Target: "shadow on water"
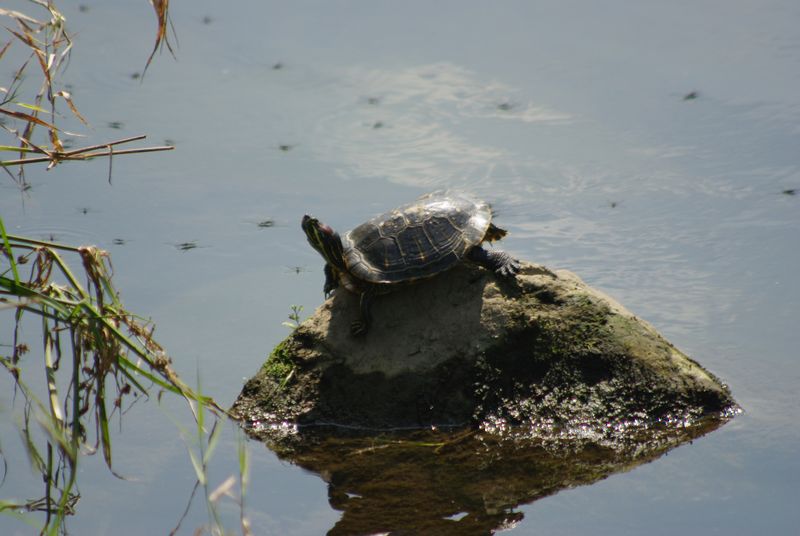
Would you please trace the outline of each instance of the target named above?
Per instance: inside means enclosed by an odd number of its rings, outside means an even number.
[[[550,434],[546,437],[526,431],[507,430],[499,435],[476,430],[380,432],[367,433],[315,427],[286,434],[275,428],[248,430],[249,436],[262,441],[282,459],[319,475],[327,484],[330,506],[343,513],[328,535],[393,534],[436,534],[471,535],[488,534],[517,525],[525,515],[516,508],[554,494],[563,489],[594,483],[616,473],[627,471],[658,458],[674,448],[712,431],[723,424],[725,419],[710,418],[689,426],[627,430],[612,444]]]

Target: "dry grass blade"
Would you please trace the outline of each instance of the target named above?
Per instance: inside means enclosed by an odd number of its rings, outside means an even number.
[[[11,45],[12,43],[13,42],[9,41],[0,49],[0,58],[1,60],[5,53]]]
[[[212,502],[217,502],[222,496],[226,496],[234,498],[232,491],[236,484],[236,478],[231,475],[222,483],[215,489],[209,494],[208,500]]]
[[[40,147],[26,148],[24,152],[36,154],[43,154],[47,156],[0,161],[0,167],[5,167],[46,162],[52,167],[62,161],[75,160],[88,160],[99,157],[133,154],[173,150],[175,146],[159,146],[120,150],[113,150],[114,146],[139,140],[146,139],[144,135],[133,137],[85,147],[68,151],[60,150],[50,151]],[[108,151],[96,152],[104,148]],[[30,145],[30,141],[24,140]]]
[[[23,13],[17,11],[0,8],[0,16],[7,16],[16,19],[26,21],[33,24],[41,25],[42,24],[39,20],[34,19]]]
[[[70,109],[73,113],[83,124],[88,126],[88,123],[85,119],[79,112],[73,101],[70,93],[66,91],[62,90],[54,94],[55,97],[60,97],[64,99],[67,103]]]
[[[50,129],[55,129],[57,128],[53,125],[44,121],[33,115],[15,111],[0,108],[0,113],[19,119],[23,120],[27,122],[32,122]]]
[[[10,85],[0,88],[0,113],[23,124],[18,127],[2,125],[3,129],[15,138],[19,145],[16,151],[20,153],[18,158],[0,161],[0,165],[11,177],[24,193],[29,186],[24,173],[24,164],[47,162],[48,170],[65,160],[87,160],[100,157],[109,157],[109,183],[111,179],[112,156],[171,150],[173,146],[163,146],[118,150],[113,147],[121,142],[114,142],[66,151],[60,135],[64,132],[56,123],[58,99],[63,99],[73,116],[84,125],[89,124],[79,111],[71,93],[56,86],[59,76],[65,67],[74,42],[66,30],[65,19],[51,1],[31,0],[34,4],[46,10],[47,15],[40,20],[19,12],[7,9],[0,9],[0,16],[8,17],[15,22],[16,28],[6,28],[12,37],[9,41],[0,47],[0,59],[14,43],[24,47],[29,53],[28,59],[16,70]],[[175,33],[169,18],[169,0],[150,0],[157,18],[157,32],[155,44],[146,64],[145,71],[152,61],[157,51],[166,47],[174,57],[174,51],[169,39],[169,32]],[[26,103],[17,102],[16,95],[21,86],[34,57],[42,82],[35,96]],[[33,142],[37,126],[46,129],[46,143],[39,138],[38,145]],[[9,109],[8,104],[24,107],[25,111]],[[9,144],[2,144],[0,151],[8,151]],[[26,153],[39,153],[38,157],[28,158]],[[16,177],[8,170],[14,166],[19,166],[15,171]]]
[[[176,56],[168,39],[168,31],[171,27],[171,23],[169,19],[169,0],[150,0],[156,14],[158,24],[155,45],[145,65],[143,76],[144,76],[156,53],[160,49],[166,46],[172,56]],[[174,36],[174,27],[173,34]]]
[[[7,30],[19,40],[21,41],[35,52],[42,52],[31,34],[26,32],[20,33],[13,30],[7,28]],[[24,26],[26,30],[30,31],[30,27],[26,25],[21,24],[21,26]]]
[[[59,137],[59,129],[55,126],[56,115],[56,99],[60,92],[54,89],[54,78],[62,71],[64,61],[72,47],[72,42],[65,30],[64,19],[51,2],[33,1],[48,12],[49,20],[43,22],[18,12],[9,10],[0,10],[0,15],[12,18],[18,29],[5,28],[15,39],[30,51],[30,56],[35,57],[41,71],[42,83],[31,104],[23,104],[31,113],[18,112],[1,107],[6,104],[15,100],[15,91],[22,83],[30,58],[18,69],[3,101],[0,105],[0,112],[24,123],[21,135],[18,130],[3,127],[17,137],[21,148],[27,148],[37,126],[47,128],[47,137],[55,153],[63,151],[63,145]],[[26,184],[22,168],[20,167],[16,181],[21,186]],[[72,112],[77,113],[73,103],[65,99]],[[50,120],[46,121],[39,117],[40,113],[50,115]],[[49,104],[49,110],[45,110],[41,104],[46,100]],[[2,52],[15,40],[12,39]],[[79,120],[84,120],[78,113]]]

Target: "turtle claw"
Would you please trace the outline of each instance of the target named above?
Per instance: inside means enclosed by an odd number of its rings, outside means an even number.
[[[367,331],[367,326],[362,320],[356,320],[351,323],[350,329],[352,335],[357,337],[365,335]]]
[[[503,278],[514,279],[521,268],[520,262],[503,251],[495,250],[488,251],[478,246],[476,246],[467,253],[467,258],[492,271],[497,275]]]
[[[496,270],[496,273],[502,277],[509,278],[514,278],[519,272],[521,268],[519,260],[513,258],[503,252],[501,263]]]
[[[323,289],[325,299],[328,299],[334,292],[338,287],[338,283],[334,281],[332,282],[326,280],[326,282]]]
[[[324,295],[326,299],[330,297],[334,292],[336,289],[338,285],[328,285],[326,284],[323,289]]]
[[[325,281],[323,289],[325,299],[329,298],[335,289],[339,287],[339,282],[336,274],[334,270],[330,265],[331,264],[326,264],[324,270],[325,277]]]

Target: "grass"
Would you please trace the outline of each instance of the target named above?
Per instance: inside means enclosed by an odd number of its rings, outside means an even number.
[[[175,149],[170,145],[118,150],[117,145],[143,139],[145,135],[67,150],[63,138],[65,131],[58,125],[63,118],[62,107],[67,106],[69,114],[86,127],[89,123],[80,113],[70,91],[60,85],[60,76],[68,64],[75,43],[66,28],[66,20],[52,1],[32,0],[32,4],[40,8],[41,16],[37,18],[21,12],[0,8],[0,17],[9,20],[13,27],[5,26],[11,39],[5,43],[0,42],[0,61],[14,47],[21,48],[28,57],[15,71],[9,83],[0,87],[0,132],[5,132],[6,142],[0,141],[0,153],[16,153],[16,158],[0,158],[0,166],[24,193],[31,187],[26,179],[24,166],[36,163],[47,163],[48,170],[65,161],[86,160],[101,157],[109,157],[109,183],[111,178],[113,156]],[[156,14],[157,30],[154,48],[145,65],[145,73],[157,51],[166,47],[172,54],[173,50],[169,40],[169,0],[150,0]],[[31,79],[39,82],[38,89],[28,99],[21,96],[26,83],[30,84]]]
[[[242,436],[238,445],[240,497],[234,497],[235,476],[212,488],[207,475],[209,464],[220,437],[220,420],[228,414],[211,398],[185,384],[172,367],[171,359],[153,337],[154,323],[126,310],[112,282],[112,267],[109,253],[95,247],[58,244],[7,233],[0,216],[0,315],[12,317],[10,334],[9,355],[0,355],[0,369],[8,373],[14,391],[6,394],[15,406],[21,398],[22,410],[17,429],[36,479],[43,481],[43,496],[33,500],[0,499],[0,513],[16,517],[45,534],[66,533],[66,517],[75,514],[80,498],[77,486],[81,458],[101,451],[109,471],[114,474],[111,420],[120,420],[136,401],[165,393],[185,398],[197,424],[193,434],[184,433],[197,480],[190,502],[199,487],[203,487],[209,518],[208,530],[213,534],[225,534],[218,512],[218,501],[229,496],[239,504],[242,535],[251,534],[244,507],[249,461]],[[59,82],[76,44],[66,28],[66,20],[51,0],[30,0],[36,16],[0,8],[0,18],[9,40],[0,42],[0,62],[13,49],[22,50],[23,59],[8,83],[0,86],[0,167],[24,194],[30,190],[25,167],[46,162],[48,171],[63,162],[108,158],[108,177],[111,182],[113,156],[174,149],[171,145],[122,149],[117,146],[145,139],[144,135],[70,149],[62,123],[68,117],[87,127],[71,93]],[[174,55],[170,40],[169,0],[150,0],[158,22],[155,43],[144,67],[145,74],[157,52],[166,48]],[[37,325],[42,345],[30,345],[22,334]],[[0,441],[0,464],[4,480],[10,466]],[[43,372],[45,383],[32,381]]]
[[[114,473],[110,422],[115,416],[121,419],[125,409],[141,397],[148,397],[153,388],[178,395],[190,402],[199,427],[203,429],[203,416],[208,409],[219,416],[226,413],[211,398],[200,395],[185,384],[171,366],[171,360],[153,337],[153,324],[125,310],[112,283],[110,258],[106,252],[93,247],[77,247],[43,242],[7,233],[0,218],[0,307],[13,309],[14,324],[11,355],[0,357],[0,365],[13,379],[15,388],[22,396],[26,410],[20,430],[31,464],[45,483],[44,498],[25,503],[0,502],[0,511],[14,509],[45,511],[45,528],[63,526],[64,516],[71,514],[79,497],[75,492],[78,462],[82,452],[101,451],[108,469]],[[27,378],[37,367],[27,361],[31,349],[20,337],[22,323],[29,316],[37,316],[42,338],[43,369],[47,380],[44,393],[37,393]],[[67,261],[68,257],[82,268],[78,277]],[[39,433],[33,432],[38,423]]]
[[[177,534],[190,509],[198,490],[202,488],[209,522],[207,528],[213,536],[226,536],[219,511],[219,504],[222,498],[226,497],[239,505],[241,531],[244,536],[250,536],[252,533],[249,521],[245,514],[245,499],[249,476],[249,456],[243,431],[237,425],[237,445],[239,497],[235,493],[238,477],[231,475],[212,490],[209,479],[208,472],[212,457],[219,443],[222,429],[221,422],[212,411],[213,423],[210,428],[205,427],[207,408],[200,404],[198,408],[195,430],[191,431],[176,420],[175,424],[181,431],[196,476],[196,480],[185,509],[177,524],[169,534]]]

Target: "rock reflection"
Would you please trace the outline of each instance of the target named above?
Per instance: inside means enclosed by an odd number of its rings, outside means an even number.
[[[525,515],[516,509],[566,488],[589,484],[656,459],[671,449],[711,431],[724,423],[726,419],[710,418],[691,427],[630,430],[614,444],[542,436],[515,430],[498,435],[479,430],[382,432],[366,433],[315,427],[286,434],[287,428],[249,429],[250,436],[263,441],[283,459],[319,475],[327,484],[330,506],[343,513],[328,535],[399,534],[477,535],[490,533],[519,524]]]

